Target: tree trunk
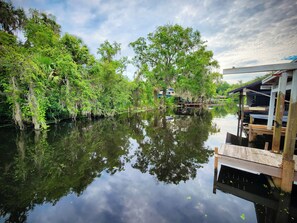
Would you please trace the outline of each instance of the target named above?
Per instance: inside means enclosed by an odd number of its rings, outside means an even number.
[[[163,88],[163,94],[162,105],[165,109],[166,107],[166,88]]]
[[[15,124],[19,126],[20,130],[24,130],[24,126],[22,118],[22,114],[19,102],[18,101],[19,96],[17,92],[19,92],[18,86],[16,81],[15,77],[12,77],[11,80],[12,85],[13,89],[12,95],[13,101],[13,116],[15,123]]]
[[[158,91],[159,93],[158,89],[155,88],[153,93],[154,95],[154,104],[157,105],[158,103]]]
[[[41,125],[38,119],[39,119],[39,108],[37,100],[35,96],[32,84],[30,84],[29,87],[28,101],[32,116],[32,121],[35,130],[40,130],[41,126]]]

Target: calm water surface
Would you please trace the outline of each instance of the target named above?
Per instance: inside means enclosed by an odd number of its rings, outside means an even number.
[[[119,222],[268,222],[295,222],[295,209],[285,205],[279,205],[279,195],[267,189],[267,185],[260,175],[246,175],[231,168],[220,168],[218,181],[224,186],[214,189],[213,148],[225,142],[227,131],[236,134],[237,119],[231,114],[218,115],[215,111],[205,111],[195,116],[155,113],[146,113],[94,121],[82,121],[74,123],[62,123],[52,127],[46,132],[36,133],[28,131],[22,133],[6,128],[0,129],[1,150],[0,159],[0,222]],[[256,195],[245,191],[253,185]],[[268,206],[262,205],[263,199]]]

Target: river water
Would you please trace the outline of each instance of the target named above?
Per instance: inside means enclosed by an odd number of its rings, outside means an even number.
[[[102,119],[93,121],[65,122],[51,126],[47,132],[37,132],[31,131],[19,132],[12,128],[0,128],[0,135],[0,222],[34,222],[38,223],[49,222],[167,222],[296,222],[294,208],[279,205],[279,194],[270,190],[263,176],[238,171],[231,168],[220,168],[218,181],[224,186],[214,188],[214,167],[213,148],[225,142],[227,132],[236,134],[237,121],[234,114],[228,114],[222,109],[214,109],[209,111],[201,111],[194,115],[154,112],[125,115],[111,119]]]

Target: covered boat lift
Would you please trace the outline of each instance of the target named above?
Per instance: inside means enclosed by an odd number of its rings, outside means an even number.
[[[267,129],[271,131],[273,120],[274,119],[272,151],[282,158],[282,161],[279,167],[281,172],[280,177],[280,187],[283,192],[292,192],[292,182],[294,181],[295,169],[294,153],[295,147],[297,128],[297,65],[296,60],[290,63],[276,64],[248,67],[224,69],[222,74],[256,73],[254,72],[272,72],[274,73],[262,81],[263,89],[271,89],[267,127]],[[285,140],[283,152],[284,153],[280,154],[280,143],[282,127],[282,123],[284,110],[285,96],[286,90],[291,90],[289,108],[287,122],[287,126],[285,132]],[[251,154],[247,154],[247,160],[252,167],[253,163],[249,158],[253,156]],[[219,154],[222,158],[226,154]],[[269,163],[262,163],[265,165],[269,165]],[[275,98],[277,99],[276,104],[275,103]],[[232,158],[238,159],[236,156]],[[218,154],[216,158],[218,160]],[[236,154],[235,150],[234,154]],[[217,163],[216,159],[215,163]]]

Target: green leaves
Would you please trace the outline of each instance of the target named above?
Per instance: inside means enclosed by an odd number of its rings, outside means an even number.
[[[245,220],[245,214],[243,212],[240,217],[242,220]]]
[[[209,97],[215,93],[215,86],[213,83],[215,80],[215,75],[212,75],[212,69],[219,67],[217,63],[213,58],[213,53],[206,50],[206,46],[202,40],[199,32],[195,31],[191,28],[184,28],[179,25],[166,25],[158,27],[154,33],[149,33],[146,39],[141,37],[134,42],[130,43],[136,55],[133,59],[133,63],[138,67],[140,76],[141,75],[154,86],[160,89],[165,89],[171,86],[176,88],[181,94],[185,91],[196,97],[203,95]],[[144,69],[150,72],[143,72]]]
[[[57,120],[70,117],[74,119],[78,116],[82,116],[113,115],[127,108],[130,103],[131,93],[130,82],[122,75],[126,68],[127,58],[113,59],[120,51],[120,44],[116,42],[112,44],[107,41],[100,45],[98,51],[101,56],[100,60],[96,60],[94,56],[90,54],[88,49],[81,39],[69,34],[65,34],[61,39],[60,34],[60,26],[55,22],[55,18],[51,15],[39,12],[36,10],[30,10],[30,17],[25,25],[24,34],[26,38],[25,44],[17,44],[16,37],[10,34],[0,31],[0,73],[1,79],[0,86],[1,100],[4,99],[6,103],[1,103],[0,106],[10,106],[10,114],[2,114],[0,115],[12,116],[18,126],[22,129],[25,127],[23,123],[33,125],[35,129],[46,129],[46,120],[50,119]],[[8,108],[1,108],[0,111],[7,111]]]
[[[56,23],[55,16],[31,9],[29,18],[25,20],[21,10],[14,10],[13,6],[0,0],[0,10],[6,13],[0,20],[4,32],[0,30],[0,87],[1,99],[6,101],[0,104],[0,111],[6,111],[10,109],[10,113],[1,115],[12,116],[18,126],[24,128],[23,122],[34,125],[35,129],[46,128],[46,120],[51,119],[58,120],[70,117],[74,119],[79,116],[114,115],[126,110],[132,105],[138,107],[155,105],[159,107],[158,92],[172,86],[181,96],[185,93],[189,96],[202,96],[210,97],[215,91],[216,87],[214,83],[220,77],[212,70],[217,67],[217,63],[213,58],[213,53],[207,50],[205,44],[201,39],[200,33],[190,28],[185,28],[179,25],[167,25],[158,27],[155,32],[148,34],[146,38],[141,37],[130,44],[136,54],[132,61],[133,65],[138,69],[135,75],[135,81],[131,82],[123,75],[128,63],[127,57],[119,57],[121,47],[119,43],[106,41],[100,44],[98,49],[99,59],[90,54],[88,47],[83,43],[82,39],[67,33],[61,38],[60,33],[61,26]],[[25,44],[18,43],[16,37],[12,35],[10,31],[24,27]],[[13,15],[16,20],[10,20]],[[162,103],[167,103],[164,98]]]

